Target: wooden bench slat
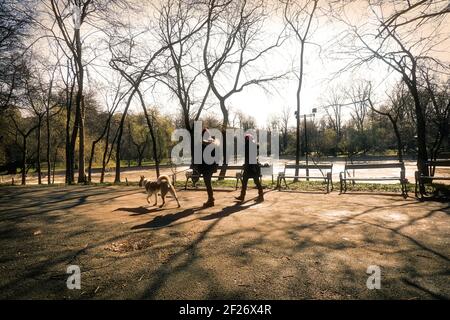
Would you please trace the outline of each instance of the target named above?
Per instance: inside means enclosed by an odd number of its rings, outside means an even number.
[[[379,181],[396,180],[403,180],[399,177],[389,177],[371,178],[356,178],[348,177],[346,178],[342,178],[342,180],[362,181]]]
[[[281,189],[281,183],[283,180],[286,187],[287,187],[286,179],[316,180],[324,180],[327,184],[327,188],[326,186],[327,193],[330,192],[330,186],[333,191],[332,178],[333,163],[323,163],[319,164],[298,164],[300,165],[292,164],[285,164],[283,171],[278,173],[277,185],[277,189]],[[309,171],[319,170],[324,171],[321,176],[317,176],[317,171],[314,176],[308,175],[304,175],[286,174],[286,170],[296,170],[294,169],[305,170],[311,170]]]
[[[429,166],[444,167],[450,167],[450,160],[438,160],[434,161],[429,161],[425,163]]]
[[[286,164],[285,167],[285,169],[297,169],[295,168],[302,169],[307,169],[312,170],[317,169],[332,169],[333,166],[331,165],[311,165],[305,166],[307,165],[301,165],[297,166],[294,164]]]
[[[375,169],[394,168],[398,168],[402,169],[404,168],[404,164],[402,163],[387,163],[385,164],[346,164],[345,166],[345,170],[349,170],[366,169]]]
[[[450,180],[450,177],[444,177],[428,176],[420,176],[420,179],[425,179],[440,180]]]
[[[327,179],[327,176],[305,176],[307,175],[301,176],[286,176],[286,175],[282,177],[287,178],[301,178],[318,179]]]
[[[353,181],[351,182],[360,181],[399,181],[402,186],[402,193],[403,197],[407,198],[407,191],[406,184],[408,180],[405,177],[405,165],[401,161],[396,163],[369,163],[345,164],[344,171],[340,173],[340,185],[341,193],[347,191],[347,181]],[[347,176],[346,172],[350,170],[383,169],[389,169],[394,168],[400,169],[399,176],[369,177],[353,177]]]

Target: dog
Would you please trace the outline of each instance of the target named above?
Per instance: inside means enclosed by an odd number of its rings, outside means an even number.
[[[162,208],[165,204],[165,197],[168,192],[174,197],[177,202],[179,209],[180,205],[174,186],[170,182],[170,178],[166,175],[162,175],[155,181],[149,181],[143,176],[140,177],[139,187],[145,187],[146,191],[148,195],[147,198],[147,202],[150,203],[149,198],[154,194],[155,198],[155,202],[152,206],[156,206],[158,201],[157,200],[158,190],[161,194],[161,196],[163,203],[158,207]]]

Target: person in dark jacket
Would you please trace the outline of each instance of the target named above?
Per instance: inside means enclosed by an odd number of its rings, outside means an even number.
[[[246,193],[248,181],[251,178],[253,178],[254,182],[258,189],[258,196],[257,201],[260,202],[264,201],[263,190],[260,179],[261,173],[261,169],[259,163],[257,162],[257,151],[259,150],[259,146],[254,142],[252,135],[248,134],[245,137],[245,158],[243,174],[242,187],[240,196],[235,198],[240,201],[244,201]],[[255,150],[256,152],[250,152],[251,149]]]
[[[210,164],[206,163],[204,158],[203,153],[207,145],[212,144],[210,143],[215,143],[215,138],[210,136],[209,130],[206,128],[202,130],[202,163],[198,165],[194,168],[197,174],[202,174],[203,178],[207,191],[208,199],[203,205],[205,207],[209,207],[214,206],[214,201],[212,183],[212,176],[217,170],[218,165],[216,163]],[[213,157],[215,157],[215,150],[212,150],[211,155]]]

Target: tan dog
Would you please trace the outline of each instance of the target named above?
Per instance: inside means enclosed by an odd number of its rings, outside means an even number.
[[[152,205],[157,206],[157,199],[158,191],[160,191],[163,202],[159,207],[163,207],[165,203],[165,197],[168,192],[174,197],[177,202],[179,208],[180,204],[177,197],[175,189],[171,183],[169,177],[166,175],[162,175],[155,181],[149,181],[143,176],[140,177],[139,187],[143,187],[144,186],[148,195],[147,198],[147,202],[150,203],[149,199],[154,193],[155,199],[155,203]]]

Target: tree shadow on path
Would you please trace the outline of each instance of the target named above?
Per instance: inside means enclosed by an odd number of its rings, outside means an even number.
[[[138,225],[134,226],[131,228],[132,230],[141,229],[152,229],[164,227],[169,225],[174,222],[178,220],[189,216],[202,209],[204,208],[202,207],[196,207],[194,208],[189,208],[184,210],[177,213],[164,215],[159,215],[155,217],[150,221],[143,224]]]

